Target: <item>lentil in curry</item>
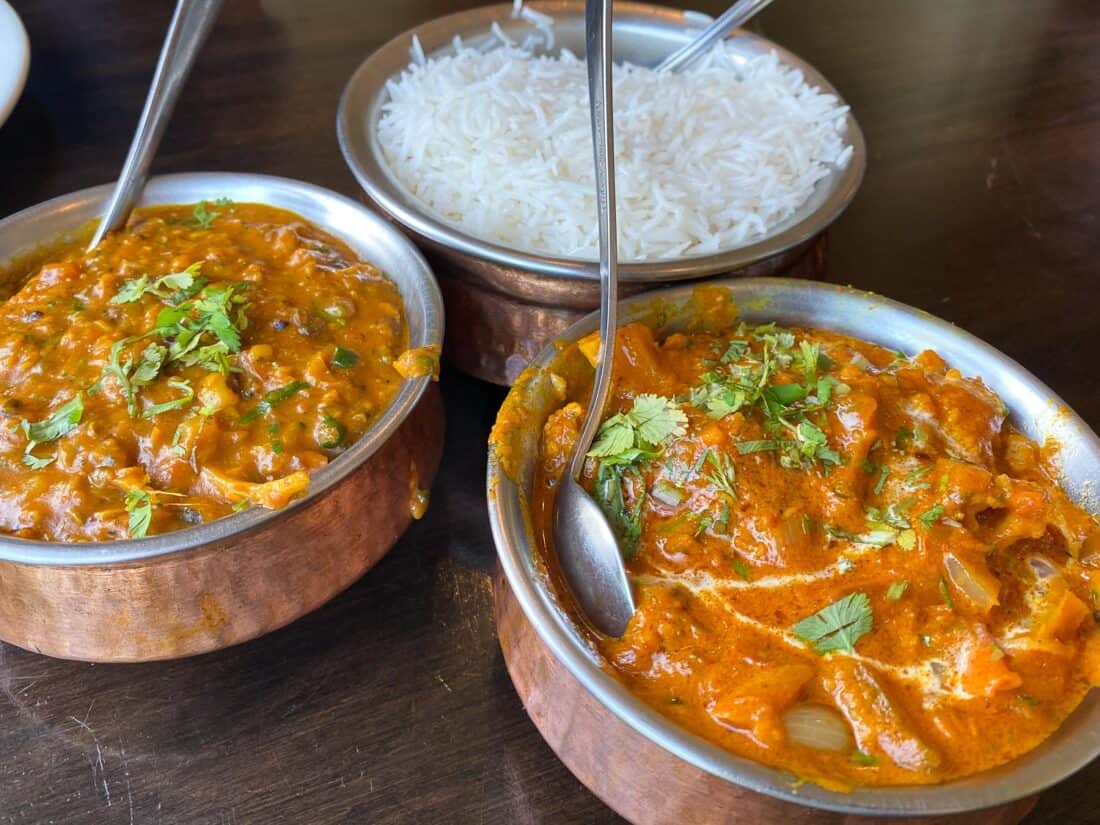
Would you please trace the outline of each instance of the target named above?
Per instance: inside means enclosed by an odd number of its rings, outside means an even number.
[[[833,788],[943,782],[995,767],[1031,750],[1051,734],[1100,679],[1100,640],[1096,615],[1100,585],[1100,525],[1062,492],[1043,450],[1008,424],[1002,402],[977,379],[965,378],[929,350],[910,358],[855,339],[817,330],[729,324],[721,331],[694,330],[657,339],[649,326],[636,322],[618,330],[609,413],[589,454],[583,478],[618,533],[639,607],[622,639],[595,638],[608,665],[640,699],[682,726],[738,754]],[[551,539],[554,490],[579,432],[591,379],[563,372],[554,378],[565,403],[543,426],[532,504],[536,536],[556,587]],[[576,346],[594,363],[598,340],[591,335]]]
[[[0,280],[20,282],[18,290],[0,305],[0,531],[20,537],[56,541],[100,541],[160,533],[216,519],[248,505],[278,508],[307,491],[309,477],[365,433],[394,397],[405,375],[433,352],[401,360],[408,338],[400,294],[390,280],[340,242],[292,213],[269,206],[222,201],[138,210],[124,230],[109,234],[92,253],[69,247],[29,272],[0,273]]]

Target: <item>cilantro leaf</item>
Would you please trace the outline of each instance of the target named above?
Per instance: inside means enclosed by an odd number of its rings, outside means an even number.
[[[176,304],[198,292],[206,282],[199,275],[203,261],[197,261],[180,272],[161,276],[151,281],[147,274],[125,282],[109,303],[116,305],[135,302],[148,293],[167,303]]]
[[[684,436],[687,418],[683,411],[670,399],[652,394],[644,394],[636,397],[629,415],[636,428],[638,437],[645,443],[653,445],[663,445],[669,438]]]
[[[156,415],[185,406],[195,398],[195,392],[188,381],[181,379],[169,379],[168,384],[171,388],[181,391],[183,395],[174,399],[151,406],[142,413],[142,418],[149,419]]]
[[[759,452],[767,452],[779,450],[785,442],[778,439],[763,439],[738,442],[734,445],[740,454],[744,455]]]
[[[607,517],[613,530],[617,536],[620,549],[625,558],[629,558],[635,551],[640,540],[642,529],[642,518],[646,497],[644,490],[639,496],[632,509],[627,507],[623,493],[623,481],[626,474],[634,472],[629,466],[601,461],[598,466],[596,481],[593,491],[595,499]]]
[[[128,532],[131,538],[140,538],[146,536],[151,523],[152,513],[152,499],[149,492],[135,488],[128,491],[124,499],[124,506],[129,514]]]
[[[925,528],[929,529],[943,518],[946,509],[942,503],[938,503],[917,517],[918,519]]]
[[[712,466],[713,470],[704,477],[718,490],[731,498],[737,499],[735,468],[730,458],[724,454],[716,454],[708,449],[705,454],[707,462]]]
[[[37,457],[27,451],[22,457],[22,463],[30,468],[34,470],[41,470],[53,463],[57,457],[41,458]]]
[[[30,452],[34,445],[57,440],[74,430],[80,423],[84,410],[83,393],[78,393],[74,398],[59,407],[47,418],[38,422],[30,422],[24,419],[21,424],[22,429],[30,444],[25,452]]]
[[[880,475],[874,487],[873,491],[875,495],[879,495],[883,490],[890,471],[889,467],[883,465],[880,469]]]
[[[635,436],[635,427],[628,417],[622,414],[616,414],[604,421],[601,425],[594,443],[588,453],[589,456],[599,458],[622,454],[633,447]]]
[[[857,641],[872,630],[873,625],[872,610],[868,596],[862,592],[851,594],[827,606],[815,614],[799,621],[792,628],[793,633],[811,646],[814,651],[820,654],[836,651],[853,652]]]
[[[687,418],[683,411],[670,399],[650,394],[636,396],[630,411],[613,415],[602,423],[594,443],[587,455],[596,458],[613,459],[631,464],[638,458],[650,457],[662,448],[669,439],[685,435]]]

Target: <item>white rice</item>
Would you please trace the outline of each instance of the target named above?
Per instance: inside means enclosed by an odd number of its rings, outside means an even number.
[[[809,199],[817,182],[850,159],[851,149],[843,140],[845,112],[837,98],[806,84],[800,71],[784,66],[773,53],[741,65],[722,43],[705,59],[681,74],[661,73],[627,64],[615,68],[614,89],[620,258],[625,261],[655,260],[710,253],[750,243],[790,216]],[[532,55],[532,46],[541,48],[554,37],[546,20],[533,20],[543,37],[517,45],[496,29],[496,47],[481,51],[456,42],[456,54],[425,60],[417,42],[412,65],[388,85],[391,100],[385,104],[377,132],[386,159],[401,183],[431,211],[470,234],[511,247],[558,256],[595,260],[598,247],[592,149],[584,62],[566,50],[556,56]]]

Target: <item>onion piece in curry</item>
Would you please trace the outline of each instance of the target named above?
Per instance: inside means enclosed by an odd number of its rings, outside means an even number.
[[[639,606],[623,639],[595,638],[608,666],[642,700],[682,726],[732,751],[834,789],[948,781],[998,766],[1038,746],[1100,681],[1100,635],[1095,614],[1100,586],[1100,525],[1062,492],[1045,451],[1010,426],[1001,401],[976,378],[964,378],[930,350],[911,357],[827,331],[732,324],[721,331],[673,333],[659,341],[645,323],[618,330],[612,400],[582,477],[618,531]],[[566,593],[552,561],[551,518],[554,490],[578,434],[591,377],[564,367],[554,381],[566,403],[545,421],[532,505],[536,535],[559,595]],[[597,342],[591,335],[575,346],[593,361]],[[506,409],[498,428],[516,417]]]
[[[408,337],[401,297],[394,284],[340,241],[290,212],[267,206],[222,200],[183,206],[152,207],[137,211],[123,231],[109,234],[91,254],[75,246],[52,252],[44,264],[0,274],[0,283],[18,284],[18,290],[0,305],[0,531],[23,538],[67,542],[112,540],[161,533],[213,520],[250,505],[278,509],[307,491],[310,476],[364,434],[394,398],[404,377],[438,354],[416,352],[404,358]]]

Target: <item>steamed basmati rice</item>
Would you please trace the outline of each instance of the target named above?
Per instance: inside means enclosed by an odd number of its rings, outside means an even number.
[[[721,43],[707,58],[682,73],[662,73],[629,64],[614,67],[614,90],[620,259],[642,261],[706,254],[741,246],[765,235],[805,203],[819,180],[848,162],[852,150],[843,140],[846,106],[806,83],[800,71],[784,66],[774,53],[738,64],[734,53]],[[416,61],[389,85],[390,100],[384,105],[377,132],[386,160],[401,183],[433,213],[473,235],[511,247],[552,255],[595,260],[598,246],[592,148],[584,61],[564,49],[558,56],[534,55],[527,43],[516,45],[499,32],[494,49],[474,49],[456,41],[454,54]]]

